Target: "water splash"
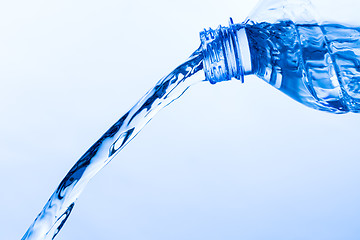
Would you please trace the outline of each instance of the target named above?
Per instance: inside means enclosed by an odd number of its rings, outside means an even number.
[[[192,54],[188,60],[162,79],[138,101],[134,107],[132,108],[111,127],[76,163],[61,182],[33,223],[22,238],[22,240],[37,240],[54,239],[61,229],[68,218],[74,206],[75,202],[90,179],[115,157],[117,153],[123,149],[142,129],[154,116],[157,112],[178,98],[192,85],[204,80],[204,76],[200,73],[203,67],[202,63],[203,59],[200,47]]]

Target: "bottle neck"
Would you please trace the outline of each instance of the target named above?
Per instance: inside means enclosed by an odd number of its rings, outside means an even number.
[[[232,24],[232,20],[230,20],[230,27],[224,27],[220,26],[215,30],[211,29],[200,32],[200,36],[202,44],[202,48],[204,59],[204,70],[206,78],[210,83],[214,84],[218,82],[230,80],[233,78],[240,80],[244,83],[244,75],[252,74],[252,69],[249,45],[244,24]]]

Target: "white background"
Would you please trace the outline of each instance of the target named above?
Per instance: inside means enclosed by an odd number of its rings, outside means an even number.
[[[199,239],[287,239],[359,239],[360,201],[359,123],[360,116],[355,114],[335,115],[306,108],[255,77],[247,77],[243,85],[236,81],[213,85],[205,83],[193,87],[179,100],[159,113],[135,139],[105,168],[90,182],[78,201],[70,217],[57,239],[75,240],[82,239],[158,239],[186,240]],[[15,0],[0,2],[0,207],[0,239],[20,239],[62,179],[79,157],[159,79],[185,60],[200,44],[198,33],[204,28],[226,25],[230,16],[237,22],[243,21],[257,2],[241,0],[203,1],[191,0],[113,1],[21,1]]]

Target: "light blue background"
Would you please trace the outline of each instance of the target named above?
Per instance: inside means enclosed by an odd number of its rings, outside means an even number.
[[[119,155],[90,182],[75,206],[74,210],[57,239],[75,240],[82,239],[158,239],[186,240],[205,239],[213,240],[234,239],[274,239],[278,240],[301,239],[360,239],[360,163],[359,158],[360,114],[337,115],[316,111],[302,106],[255,77],[247,77],[243,86],[238,80],[214,85],[204,83],[193,87],[179,100],[159,113],[155,118]],[[230,15],[237,22],[242,22],[257,2],[244,0],[200,1],[189,0],[115,1],[22,1],[14,0],[0,3],[0,201],[0,239],[20,239],[64,176],[81,155],[159,79],[185,60],[200,45],[198,34],[204,27],[215,27],[219,24],[226,25]]]

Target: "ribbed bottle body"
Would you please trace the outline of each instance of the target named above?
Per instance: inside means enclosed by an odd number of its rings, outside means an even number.
[[[250,48],[253,73],[273,86],[299,102],[312,108],[335,113],[360,112],[360,56],[359,29],[338,24],[296,24],[291,21],[281,21],[275,24],[265,23],[267,22],[245,25]]]

